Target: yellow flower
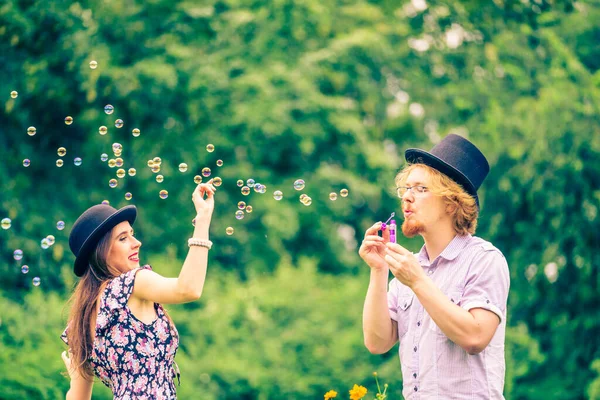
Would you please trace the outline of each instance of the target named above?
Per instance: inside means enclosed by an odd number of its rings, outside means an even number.
[[[333,390],[331,390],[324,395],[324,400],[328,400],[336,397],[337,396],[337,392]]]
[[[349,391],[350,397],[351,400],[357,400],[361,399],[367,394],[367,390],[365,387],[355,384],[353,388]]]

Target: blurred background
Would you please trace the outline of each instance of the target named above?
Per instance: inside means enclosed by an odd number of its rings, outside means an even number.
[[[168,0],[28,1],[4,0],[0,5],[0,313],[0,399],[63,399],[69,385],[60,356],[65,347],[59,338],[67,319],[65,304],[76,282],[67,238],[74,221],[87,207],[105,200],[117,208],[133,203],[138,207],[137,236],[143,243],[141,259],[166,277],[178,275],[192,230],[194,177],[206,168],[221,179],[211,231],[212,247],[204,296],[198,302],[168,307],[182,338],[176,359],[182,371],[179,399],[319,399],[331,388],[345,399],[355,382],[369,388],[368,399],[377,391],[373,371],[388,385],[389,399],[401,399],[401,376],[397,348],[382,356],[370,355],[362,343],[362,306],[370,274],[356,253],[366,227],[401,210],[393,185],[407,147],[428,149],[451,132],[470,138],[487,155],[492,169],[480,192],[482,207],[477,235],[495,244],[506,255],[511,272],[506,349],[506,399],[600,399],[600,217],[600,3],[596,1],[526,0],[462,1],[409,0],[405,1],[234,0],[180,1]],[[116,160],[112,144],[121,143],[124,177],[100,155]],[[267,188],[244,195],[236,181],[253,179]],[[110,391],[97,381],[93,399],[110,399]],[[400,241],[414,253],[422,247],[421,238]],[[147,161],[161,157],[160,171],[152,172]],[[253,207],[236,219],[240,200]],[[312,199],[301,203],[301,193]]]

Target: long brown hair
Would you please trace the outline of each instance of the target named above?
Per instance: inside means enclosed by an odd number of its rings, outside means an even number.
[[[103,283],[117,276],[120,273],[107,265],[107,256],[110,249],[112,231],[109,231],[99,242],[89,261],[89,266],[79,281],[69,301],[72,305],[69,317],[67,336],[68,343],[71,354],[71,365],[85,380],[92,380],[94,375],[88,360],[91,356],[94,338],[92,330],[97,314],[97,304]]]

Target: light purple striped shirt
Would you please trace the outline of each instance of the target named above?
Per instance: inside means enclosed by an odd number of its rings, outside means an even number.
[[[449,339],[434,322],[413,292],[395,278],[389,282],[388,305],[391,318],[398,323],[399,351],[403,380],[403,396],[407,399],[504,399],[503,394],[505,371],[504,347],[506,320],[506,308],[510,282],[508,266],[503,254],[489,242],[477,237],[467,235],[455,237],[435,260],[430,263],[425,246],[415,255],[425,272],[451,301],[466,310],[481,308],[491,311],[499,317],[501,321],[489,345],[479,354],[471,355]]]

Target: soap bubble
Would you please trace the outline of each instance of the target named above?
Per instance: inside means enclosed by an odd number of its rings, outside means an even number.
[[[345,188],[341,190],[340,193],[341,197],[347,197],[348,195],[348,189]]]
[[[13,253],[13,255],[14,259],[18,261],[22,259],[23,257],[23,251],[20,249],[16,249]]]
[[[62,157],[66,155],[66,149],[63,147],[59,147],[57,151],[58,156]]]
[[[47,238],[43,238],[45,239],[42,239],[40,244],[42,249],[48,249],[50,246],[49,242]]]
[[[116,175],[119,178],[124,178],[125,174],[126,173],[124,169],[121,168],[117,170]]]
[[[118,183],[116,179],[115,180],[114,178],[109,180],[109,185],[112,189],[113,188],[117,187]]]
[[[55,244],[55,240],[56,240],[54,235],[48,235],[46,238],[48,245],[51,246]]]
[[[194,183],[196,184],[200,184],[202,181],[202,177],[200,175],[196,175],[195,177],[194,175]]]
[[[106,134],[108,130],[106,126],[100,126],[99,129],[99,133],[100,135],[104,135]]]
[[[105,199],[105,200],[102,201],[101,204],[108,205],[110,205],[110,202],[109,201]]]
[[[28,265],[24,265],[21,267],[21,271],[23,274],[27,274],[29,271],[29,267]]]
[[[23,162],[23,166],[25,167],[29,167],[30,165],[30,160],[28,159],[24,159]]]
[[[108,159],[108,155],[106,153],[102,153],[101,156],[101,160],[102,162],[106,162]]]
[[[162,159],[159,157],[154,157],[152,161],[153,161],[154,165],[156,165],[160,166],[162,162]]]
[[[299,199],[302,203],[304,200],[307,196],[307,195],[303,193],[303,195],[302,193],[299,197]]]
[[[250,188],[247,186],[243,186],[241,189],[241,193],[246,196],[250,194]]]
[[[206,150],[211,153],[214,151],[215,147],[213,144],[209,144],[206,146]]]
[[[62,159],[58,159],[56,162],[56,166],[58,167],[62,167],[64,163]]]
[[[63,221],[58,221],[56,225],[57,229],[59,230],[63,230],[65,227],[65,222]]]
[[[134,168],[130,168],[128,171],[128,175],[131,176],[135,176],[136,174],[136,169]]]
[[[239,201],[237,207],[238,205],[238,209],[242,210],[245,209],[246,205],[247,204],[243,201]]]
[[[221,186],[222,182],[222,179],[219,177],[215,177],[213,180],[213,184],[216,188],[217,187]]]
[[[205,177],[209,177],[211,175],[211,171],[210,168],[206,167],[202,169],[202,175]]]
[[[0,224],[1,228],[5,230],[10,229],[12,222],[10,218],[3,218],[0,222]]]
[[[185,163],[180,163],[179,166],[179,171],[182,172],[182,173],[187,171],[188,169],[188,165]]]
[[[254,191],[257,193],[260,193],[263,185],[259,183],[255,183],[254,187]]]
[[[278,201],[282,199],[283,197],[283,193],[279,190],[275,190],[273,194],[274,199]]]
[[[234,228],[232,227],[227,227],[226,230],[226,234],[229,235],[233,235],[234,232]]]
[[[259,191],[257,192],[262,194],[266,193],[266,189],[267,189],[266,185],[261,184],[258,190]]]
[[[156,176],[156,182],[161,183],[163,182],[164,178],[164,176],[159,174],[159,175]]]
[[[36,287],[40,285],[41,281],[42,280],[38,277],[34,277],[32,281],[33,285],[36,286]]]
[[[295,189],[299,191],[303,189],[304,189],[305,185],[305,181],[303,179],[299,179],[295,181],[293,185]]]
[[[251,205],[247,205],[246,207],[246,211],[247,213],[251,213],[253,211],[253,207]]]
[[[74,157],[74,165],[77,166],[81,166],[82,164],[82,159],[80,157],[76,157],[75,159]]]
[[[27,134],[30,136],[34,136],[36,133],[36,128],[34,126],[30,126],[27,130]]]
[[[163,189],[159,193],[160,198],[163,199],[167,199],[168,197],[168,191]]]
[[[337,200],[337,194],[335,192],[331,192],[329,195],[329,199],[333,201]]]
[[[236,183],[238,187],[242,187],[244,184],[243,180],[239,179]]]
[[[111,158],[108,162],[108,166],[111,168],[114,168],[116,165],[116,160],[112,159]]]
[[[10,96],[11,94],[11,98],[13,98],[13,99],[18,97],[18,92],[16,91],[11,91]]]
[[[130,192],[126,192],[124,196],[127,201],[130,201],[132,198],[132,194]]]
[[[151,170],[153,173],[157,173],[160,172],[160,165],[155,164],[155,165],[152,166]]]
[[[239,210],[235,212],[235,218],[239,220],[243,219],[244,217],[244,211],[240,210]]]
[[[122,144],[118,143],[114,143],[113,142],[112,147],[113,152],[117,152],[122,151]]]
[[[115,121],[115,127],[118,128],[122,128],[124,124],[122,119],[118,119],[116,120]]]
[[[71,116],[67,116],[65,119],[65,124],[67,125],[71,125],[73,122],[73,118]]]
[[[306,206],[310,206],[312,202],[312,199],[308,196],[304,199],[303,204]]]
[[[253,188],[255,185],[255,180],[251,178],[249,178],[246,182],[247,186],[251,188]]]
[[[140,129],[136,128],[135,127],[132,131],[132,135],[135,137],[141,136],[140,135]]]
[[[108,115],[112,114],[114,111],[114,107],[111,105],[109,104],[104,107],[104,112]]]
[[[152,168],[154,165],[154,161],[152,160],[148,160],[147,162],[147,166],[150,168]]]
[[[216,165],[220,167],[223,166],[223,161],[219,159],[219,160],[216,161]]]
[[[123,159],[119,157],[115,159],[115,165],[118,167],[122,167],[123,165]]]
[[[89,67],[92,69],[96,69],[98,65],[97,61],[93,60],[91,62],[90,60]]]

